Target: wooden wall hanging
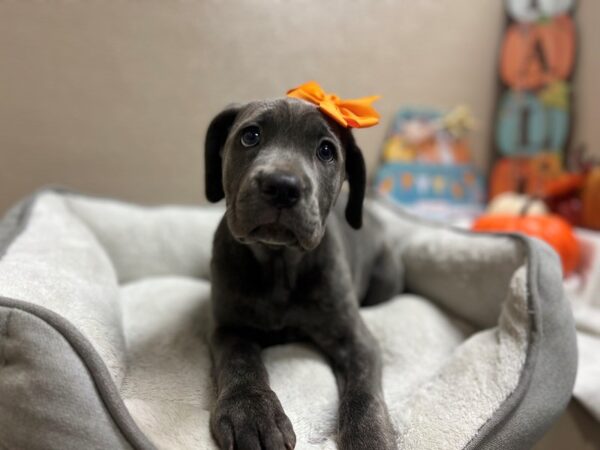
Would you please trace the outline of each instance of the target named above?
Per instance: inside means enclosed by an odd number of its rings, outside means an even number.
[[[572,125],[572,84],[577,52],[577,35],[573,15],[576,0],[505,0],[507,20],[499,56],[499,73],[500,93],[497,106],[494,139],[495,158],[490,177],[490,198],[507,191],[526,193],[543,197],[548,184],[564,173]]]

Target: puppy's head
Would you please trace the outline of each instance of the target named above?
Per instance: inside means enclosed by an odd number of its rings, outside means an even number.
[[[283,245],[308,250],[315,249],[324,234],[326,218],[337,198],[343,183],[347,178],[350,189],[345,216],[352,227],[360,228],[362,221],[362,207],[365,190],[365,163],[350,131],[324,116],[314,104],[291,98],[280,99],[230,106],[214,118],[207,132],[205,148],[206,194],[209,201],[216,202],[225,197],[227,206],[226,219],[232,235],[240,242],[259,242],[274,246]]]

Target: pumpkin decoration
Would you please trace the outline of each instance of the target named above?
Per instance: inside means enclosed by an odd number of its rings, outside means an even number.
[[[540,152],[532,157],[516,157],[504,158],[497,160],[492,169],[490,177],[490,182],[489,195],[491,199],[504,192],[514,192],[525,193],[542,197],[546,197],[545,189],[548,183],[560,178],[564,175],[559,155],[552,152]]]
[[[501,78],[507,85],[516,90],[537,89],[557,80],[567,80],[571,74],[575,60],[575,33],[573,19],[567,14],[554,16],[551,20],[534,23],[513,23],[507,30],[501,51],[500,68]]]
[[[498,120],[495,139],[496,145],[503,156],[533,156],[541,152],[559,152],[566,143],[570,129],[569,102],[570,89],[565,82],[556,82],[551,84],[537,95],[529,92],[507,90],[502,96],[499,103],[497,116]]]
[[[600,230],[600,167],[591,169],[586,178],[582,193],[582,225],[589,228]]]
[[[547,132],[546,110],[543,104],[534,94],[520,91],[506,91],[500,99],[498,113],[498,122],[496,130],[496,144],[503,156],[517,156],[534,155],[545,147]]]
[[[490,176],[489,197],[492,199],[498,195],[505,192],[529,192],[528,186],[530,183],[532,172],[530,158],[514,157],[512,158],[502,158],[496,161],[492,169]]]
[[[577,173],[564,173],[558,177],[545,183],[544,190],[544,197],[550,198],[569,194],[582,188],[586,178],[585,174]]]
[[[571,225],[559,216],[555,215],[534,215],[530,216],[518,215],[485,215],[480,217],[473,223],[472,228],[475,231],[486,232],[517,232],[541,239],[548,243],[557,252],[561,259],[563,269],[563,273],[565,277],[572,273],[578,267],[580,259],[580,247]]]
[[[543,189],[543,197],[552,212],[561,216],[574,226],[580,226],[582,210],[581,191],[586,178],[585,174],[579,173],[569,173],[565,172],[558,177],[546,182]]]

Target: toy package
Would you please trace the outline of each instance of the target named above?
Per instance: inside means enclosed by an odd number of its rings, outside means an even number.
[[[389,129],[383,145],[381,165],[376,175],[375,184],[378,191],[399,203],[408,210],[420,216],[438,220],[454,220],[473,217],[481,212],[484,199],[483,179],[471,162],[467,136],[473,125],[473,120],[467,107],[460,106],[449,112],[428,108],[404,108],[399,110]]]

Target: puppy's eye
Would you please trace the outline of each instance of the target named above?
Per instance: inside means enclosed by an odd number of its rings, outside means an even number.
[[[321,161],[326,162],[330,162],[334,160],[335,156],[335,146],[331,142],[327,141],[323,141],[319,146],[317,150],[317,156]]]
[[[256,126],[249,126],[242,131],[241,138],[241,144],[246,147],[253,147],[257,145],[260,141],[260,129]]]

